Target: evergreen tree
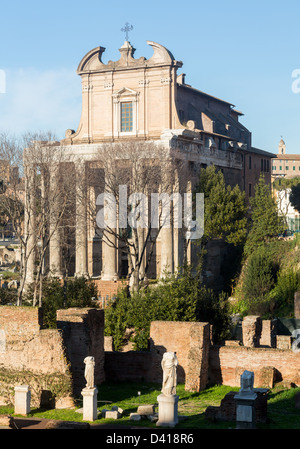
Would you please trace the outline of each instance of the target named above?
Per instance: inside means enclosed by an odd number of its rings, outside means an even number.
[[[259,181],[256,185],[255,190],[255,195],[250,199],[251,211],[251,227],[246,242],[244,250],[246,256],[250,255],[253,251],[257,247],[272,240],[278,236],[278,234],[282,232],[284,225],[283,217],[279,216],[277,204],[272,194],[269,186],[265,182],[264,175],[261,175]]]
[[[300,179],[299,182],[297,185],[292,186],[291,190],[290,199],[291,204],[299,213],[300,209]]]

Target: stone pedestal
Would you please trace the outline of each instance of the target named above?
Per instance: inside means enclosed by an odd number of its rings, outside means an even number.
[[[15,394],[14,414],[27,415],[31,410],[30,406],[31,396],[30,387],[27,385],[19,385],[21,386],[17,386],[14,388]]]
[[[236,400],[236,429],[255,429],[256,427],[255,405],[255,401],[257,396],[256,393],[247,395],[239,394],[235,395],[234,399]]]
[[[179,396],[177,395],[166,396],[162,394],[157,397],[158,403],[158,420],[155,426],[174,427],[178,422],[178,402]]]
[[[98,391],[96,387],[92,388],[84,388],[81,393],[83,397],[83,421],[93,421],[97,419],[97,395]]]

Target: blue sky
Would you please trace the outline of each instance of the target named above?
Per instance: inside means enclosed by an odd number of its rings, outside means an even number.
[[[68,128],[77,129],[81,112],[81,93],[80,78],[75,71],[82,57],[90,50],[100,45],[106,48],[102,61],[119,59],[119,49],[125,39],[121,29],[127,21],[135,27],[128,38],[136,50],[135,57],[151,57],[152,49],[146,44],[147,40],[155,41],[167,47],[184,64],[179,73],[185,72],[187,83],[198,89],[230,102],[246,115],[240,120],[252,133],[252,144],[267,151],[277,152],[279,140],[283,135],[289,153],[300,154],[300,93],[292,89],[293,81],[300,89],[300,75],[295,79],[291,78],[293,71],[300,68],[300,37],[299,28],[300,0],[242,0],[183,1],[173,0],[129,1],[75,0],[54,0],[50,2],[11,0],[1,4],[0,51],[0,93],[0,112],[0,132],[4,130],[18,134],[28,130],[53,130],[60,140]],[[3,89],[3,73],[5,77],[5,89]]]

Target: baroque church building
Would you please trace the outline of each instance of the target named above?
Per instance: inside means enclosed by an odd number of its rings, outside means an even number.
[[[118,61],[102,62],[105,47],[98,47],[88,52],[80,61],[77,71],[82,81],[82,110],[81,117],[77,130],[68,129],[64,139],[59,142],[46,142],[45,146],[62,149],[65,153],[74,157],[74,188],[77,180],[86,176],[85,165],[95,160],[99,149],[126,141],[143,142],[153,142],[160,145],[167,153],[171,150],[184,160],[187,168],[187,177],[192,189],[197,182],[201,168],[212,164],[222,171],[226,182],[233,186],[237,184],[245,191],[247,198],[253,194],[254,187],[262,170],[266,176],[266,182],[270,183],[270,160],[275,155],[251,146],[251,133],[240,121],[242,114],[233,104],[198,90],[185,82],[185,73],[177,73],[184,63],[175,59],[172,53],[162,45],[151,41],[146,42],[153,48],[153,55],[148,59],[141,57],[135,60],[133,47],[127,39],[119,50],[121,55]],[[95,226],[95,218],[91,218],[85,211],[78,211],[82,207],[77,200],[74,222],[75,232],[73,241],[74,253],[67,270],[69,275],[87,275],[99,280],[101,293],[111,292],[108,286],[112,283],[118,284],[120,278],[126,276],[126,258],[122,255],[117,246],[108,244]],[[183,263],[183,255],[177,234],[172,227],[164,234],[158,235],[153,254],[151,265],[147,277],[159,278],[166,268],[172,272]],[[58,275],[63,276],[64,267],[58,229],[51,237],[45,266],[52,267]],[[99,179],[99,185],[90,185],[95,199],[101,191],[105,178],[105,172]],[[28,264],[28,280],[32,277],[33,264]],[[193,258],[190,248],[189,259]]]

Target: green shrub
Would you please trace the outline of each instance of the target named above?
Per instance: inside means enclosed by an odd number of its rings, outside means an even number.
[[[56,328],[56,310],[71,307],[94,307],[93,298],[97,296],[97,289],[95,285],[92,281],[83,277],[81,278],[68,279],[64,284],[60,279],[52,278],[45,278],[43,281],[43,294],[42,298],[43,318],[43,323],[46,328]],[[32,304],[32,289],[29,289],[25,300],[27,304]]]
[[[119,292],[115,300],[105,312],[105,335],[110,335],[114,337],[115,350],[120,350],[125,342],[125,328],[134,328],[135,332],[132,338],[135,350],[147,350],[151,321],[159,320],[166,321],[197,321],[208,322],[213,325],[213,335],[215,340],[223,339],[229,327],[229,316],[227,299],[225,295],[216,295],[212,290],[208,289],[201,284],[198,278],[193,277],[190,268],[186,268],[182,273],[166,277],[160,281],[158,285],[138,292],[129,297],[125,289]]]
[[[294,309],[294,296],[295,292],[300,290],[300,271],[290,267],[290,268],[280,271],[278,276],[277,283],[271,291],[269,295],[270,300],[273,305],[273,314],[279,316],[289,316],[293,315]]]

